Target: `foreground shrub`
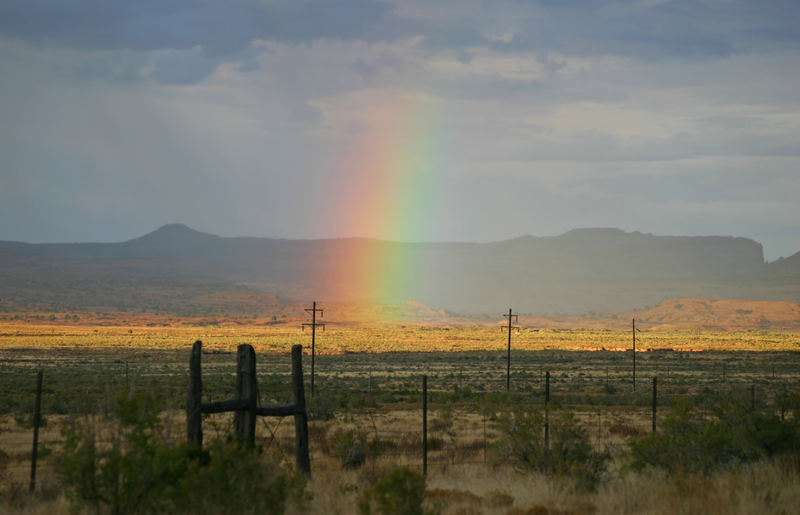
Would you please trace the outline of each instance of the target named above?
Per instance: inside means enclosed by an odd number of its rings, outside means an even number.
[[[340,459],[343,468],[357,468],[365,463],[367,456],[367,433],[362,430],[355,430],[351,429],[346,431],[337,431],[334,435],[334,443],[336,456]]]
[[[628,466],[636,470],[650,467],[662,469],[674,474],[698,473],[707,475],[718,469],[766,458],[787,457],[796,461],[800,454],[800,425],[797,420],[782,420],[775,413],[749,409],[742,404],[728,403],[712,406],[710,416],[692,412],[690,403],[684,400],[674,402],[669,415],[662,421],[660,431],[630,440],[626,456]]]
[[[175,493],[176,509],[188,513],[257,513],[280,514],[284,512],[290,500],[302,508],[304,483],[302,476],[286,474],[275,459],[265,455],[261,448],[235,440],[216,441],[200,458],[191,462]]]
[[[176,445],[168,443],[158,436],[161,429],[153,400],[143,395],[124,395],[117,399],[113,419],[109,421],[109,439],[98,434],[101,424],[73,424],[63,429],[64,445],[58,463],[64,482],[69,488],[69,495],[76,508],[108,509],[113,513],[211,512],[216,513],[283,513],[288,500],[302,501],[303,479],[284,473],[276,461],[265,455],[261,449],[247,442],[233,440],[213,442],[206,450],[186,443]]]
[[[573,479],[578,488],[593,489],[605,471],[609,456],[607,452],[599,452],[594,449],[588,437],[586,429],[582,427],[571,413],[562,409],[552,414],[550,426],[550,447],[545,447],[544,436],[544,414],[538,410],[515,408],[499,415],[495,427],[501,432],[501,436],[493,447],[494,461],[498,463],[512,462],[519,466],[549,474],[554,474]]]
[[[367,515],[374,513],[389,515],[419,515],[423,513],[422,504],[425,494],[425,481],[422,475],[406,469],[398,469],[377,481],[360,494],[358,504],[360,513]]]

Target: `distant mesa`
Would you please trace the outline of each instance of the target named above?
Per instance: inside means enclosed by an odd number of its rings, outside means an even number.
[[[198,231],[191,228],[184,224],[178,223],[164,225],[152,232],[140,237],[127,241],[130,242],[144,242],[151,243],[181,241],[194,241],[202,239],[218,239],[221,237]]]
[[[219,249],[220,244],[224,244],[225,238],[195,230],[183,224],[166,224],[154,231],[143,236],[118,244],[123,253],[128,252],[130,257],[143,258],[172,258],[177,259],[181,258],[194,259],[194,255],[214,249]]]
[[[54,306],[90,309],[97,306],[170,312],[250,312],[259,302],[275,304],[274,295],[288,303],[314,300],[347,303],[360,302],[402,307],[406,312],[436,313],[440,310],[467,315],[501,313],[509,308],[529,314],[625,313],[672,298],[698,297],[800,302],[800,253],[772,263],[764,263],[762,245],[750,239],[725,236],[657,236],[611,228],[578,228],[553,237],[526,236],[488,243],[405,243],[351,238],[320,240],[298,240],[215,236],[175,222],[123,243],[85,244],[13,244],[0,241],[0,289],[5,299],[17,306]],[[380,272],[382,264],[370,262],[366,256],[392,256],[385,264],[387,274],[402,269],[409,279],[403,288],[382,290],[358,280],[366,263]]]
[[[591,241],[614,239],[637,235],[641,235],[639,232],[629,233],[617,228],[578,228],[567,231],[557,238],[567,239]]]

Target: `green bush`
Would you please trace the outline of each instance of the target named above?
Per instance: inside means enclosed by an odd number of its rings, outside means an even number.
[[[261,448],[235,439],[214,442],[198,459],[193,460],[181,481],[175,497],[177,510],[187,513],[258,513],[279,514],[284,512],[289,500],[302,507],[305,482],[302,476],[285,474],[276,460],[265,455]]]
[[[493,458],[496,463],[512,462],[522,467],[550,474],[554,474],[573,479],[576,487],[590,490],[594,488],[604,473],[610,456],[607,452],[599,452],[595,450],[589,440],[586,429],[582,427],[570,412],[563,410],[556,411],[551,415],[549,448],[545,446],[544,437],[545,418],[542,412],[534,409],[515,408],[499,415],[495,425],[502,435],[493,446]]]
[[[421,474],[405,469],[397,469],[373,484],[360,494],[358,502],[359,511],[364,515],[375,513],[387,515],[419,515],[423,513],[422,504],[425,494],[425,480]]]
[[[141,394],[130,395],[126,393],[117,398],[112,419],[105,424],[74,422],[63,430],[64,444],[62,452],[58,457],[58,465],[75,508],[107,509],[113,513],[154,513],[167,512],[190,513],[204,512],[225,513],[283,513],[288,500],[302,502],[303,480],[283,472],[277,462],[265,455],[259,447],[232,439],[225,442],[214,442],[206,450],[187,443],[171,444],[157,436],[163,432],[153,399]],[[98,434],[106,424],[109,428],[110,444]]]
[[[628,467],[638,470],[648,467],[659,468],[674,474],[696,473],[709,474],[718,469],[764,458],[787,456],[797,459],[800,455],[800,425],[796,419],[783,420],[771,410],[767,411],[753,410],[743,404],[734,402],[722,402],[710,407],[711,411],[709,415],[693,412],[687,400],[676,400],[669,414],[662,422],[659,431],[630,440],[626,456]]]

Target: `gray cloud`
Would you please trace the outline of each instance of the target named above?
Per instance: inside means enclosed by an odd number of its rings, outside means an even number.
[[[363,166],[362,153],[399,157],[416,142],[408,130],[418,131],[438,165],[440,189],[421,237],[445,240],[492,240],[524,234],[556,234],[578,226],[612,226],[662,234],[733,234],[758,238],[771,258],[799,250],[800,166],[800,54],[797,22],[800,6],[793,1],[516,1],[462,0],[455,2],[280,1],[276,2],[146,1],[6,1],[0,10],[0,239],[45,240],[118,240],[139,235],[167,222],[182,222],[215,233],[289,237],[376,236],[337,224],[336,212],[363,199],[336,198],[352,167]],[[364,148],[372,140],[385,147]]]
[[[76,0],[68,2],[57,0],[9,0],[0,4],[0,33],[32,41],[60,44],[90,50],[133,49],[137,50],[186,49],[200,45],[211,57],[233,54],[248,46],[254,39],[267,39],[300,43],[322,38],[358,39],[374,33],[374,24],[388,9],[382,2],[359,0],[292,1],[264,2],[256,0],[239,0],[223,3],[210,0],[149,0],[134,2],[122,0]]]
[[[240,62],[242,71],[256,69],[253,43],[260,40],[300,44],[326,39],[373,42],[417,37],[427,53],[450,52],[463,62],[469,62],[478,47],[501,53],[530,53],[586,56],[613,55],[649,60],[674,58],[706,60],[769,47],[798,48],[800,33],[796,20],[800,17],[800,4],[791,0],[758,3],[742,0],[723,2],[692,0],[670,0],[655,3],[638,0],[622,0],[615,2],[574,1],[558,2],[548,0],[484,2],[480,1],[433,4],[399,2],[395,5],[367,0],[282,0],[274,2],[243,0],[222,3],[209,0],[172,0],[132,2],[121,0],[78,0],[67,2],[56,0],[8,0],[0,4],[0,36],[84,51],[114,51],[159,52],[151,78],[171,84],[192,84],[207,77],[224,61]],[[499,35],[511,38],[491,39]]]
[[[155,62],[155,66],[151,75],[156,81],[166,84],[183,85],[196,83],[212,74],[217,68],[219,61],[205,56],[199,46],[185,50],[169,51],[159,56]]]
[[[510,41],[496,41],[491,47],[499,52],[551,52],[582,56],[613,55],[649,60],[658,60],[670,58],[707,59],[772,47],[788,45],[796,49],[800,43],[800,30],[796,22],[800,14],[800,4],[791,0],[759,3],[743,0],[720,2],[709,0],[668,0],[661,2],[646,2],[638,0],[625,0],[614,2],[536,0],[522,3],[534,6],[532,10],[524,10],[522,21]]]
[[[267,3],[256,0],[239,0],[232,2],[218,2],[211,0],[153,0],[130,2],[123,0],[78,0],[67,2],[56,0],[10,0],[0,4],[0,35],[35,43],[66,47],[84,51],[111,51],[128,50],[144,52],[167,50],[167,54],[158,57],[152,78],[171,84],[190,84],[207,77],[224,60],[242,60],[245,68],[252,65],[252,60],[247,61],[248,51],[254,41],[261,39],[299,44],[325,38],[350,40],[382,38],[385,34],[374,27],[389,8],[386,4],[366,0],[284,1]]]

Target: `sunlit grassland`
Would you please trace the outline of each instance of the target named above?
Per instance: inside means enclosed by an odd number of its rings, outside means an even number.
[[[15,348],[75,348],[182,349],[199,338],[207,350],[229,351],[244,343],[252,344],[258,353],[287,352],[295,343],[310,347],[310,330],[302,331],[300,324],[260,325],[181,326],[161,327],[115,325],[105,326],[7,322],[0,322],[0,349]],[[328,325],[327,330],[317,332],[317,352],[321,354],[339,354],[353,352],[446,352],[503,350],[507,345],[507,336],[499,325],[495,327],[474,326],[438,327],[392,325],[360,327]],[[653,329],[637,332],[637,350],[714,351],[783,351],[800,350],[800,334],[791,332],[747,331],[728,331],[724,332],[659,330]],[[631,331],[521,328],[512,332],[512,348],[518,350],[600,350],[621,351],[632,348]]]
[[[22,410],[31,392],[35,370],[40,369],[46,374],[45,406],[55,413],[94,412],[109,401],[107,392],[129,383],[162,389],[167,408],[179,408],[184,400],[189,349],[195,340],[203,340],[205,389],[215,400],[229,395],[237,345],[248,343],[255,347],[262,392],[277,397],[288,395],[289,351],[293,344],[304,345],[306,374],[310,373],[310,332],[297,325],[259,326],[107,326],[0,322],[0,384],[7,393],[0,403],[0,414]],[[704,389],[761,384],[770,392],[775,385],[791,384],[800,365],[800,337],[797,333],[644,331],[637,334],[637,382],[641,384],[635,396],[631,389],[633,375],[630,331],[566,330],[523,328],[512,333],[511,391],[541,394],[545,372],[551,372],[554,392],[562,391],[562,398],[571,404],[647,405],[647,382],[658,375],[663,395],[696,393]],[[380,402],[415,402],[422,374],[428,374],[433,391],[489,393],[505,391],[507,334],[498,327],[434,327],[394,325],[358,328],[332,326],[316,335],[316,385],[328,392],[370,391],[381,393]]]

